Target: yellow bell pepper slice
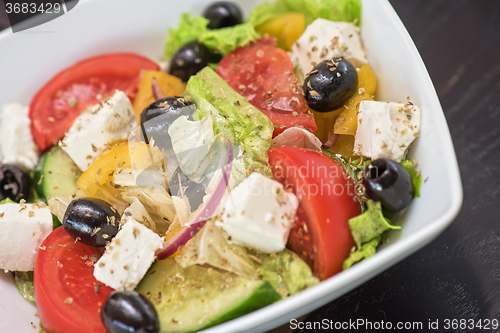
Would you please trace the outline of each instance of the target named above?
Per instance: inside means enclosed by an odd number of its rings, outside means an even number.
[[[372,67],[368,64],[363,64],[358,70],[357,68],[358,80],[358,88],[364,88],[365,92],[370,95],[374,95],[377,87],[377,77]]]
[[[342,108],[329,112],[319,112],[311,110],[314,115],[315,121],[317,125],[317,129],[314,133],[322,142],[326,142],[328,138],[328,135],[331,131],[334,126],[335,122],[339,116],[345,109],[343,106]]]
[[[348,102],[347,105],[339,109],[326,113],[322,113],[313,111],[318,128],[315,134],[318,138],[324,142],[327,140],[329,132],[333,129],[335,134],[355,135],[357,128],[357,113],[359,109],[359,103],[363,100],[374,100],[371,96],[375,93],[377,86],[377,77],[372,67],[368,64],[363,65],[357,69],[358,77],[358,90]],[[361,89],[362,94],[360,95],[360,87]]]
[[[364,100],[374,100],[368,93],[364,92],[362,94],[356,93],[350,100],[344,111],[340,115],[337,119],[334,126],[334,134],[342,134],[355,136],[357,127],[357,116],[359,109],[360,103]]]
[[[290,51],[292,46],[303,33],[306,27],[306,22],[304,14],[295,12],[290,12],[278,16],[256,27],[256,31],[262,34],[268,34],[273,37],[277,38],[278,43],[278,47]]]
[[[165,235],[165,241],[167,241],[176,235],[176,234],[182,230],[182,227],[178,226],[179,227],[174,227],[168,230],[166,234]],[[168,258],[175,259],[176,256],[180,254],[180,250],[178,250],[173,254]]]
[[[103,184],[107,182],[109,177],[113,175],[113,173],[123,169],[144,170],[155,164],[163,163],[163,156],[159,149],[155,147],[151,148],[146,144],[141,142],[123,142],[112,147],[95,160],[92,164],[80,177],[77,182],[77,186],[83,191],[86,196],[91,196],[95,194]]]
[[[148,70],[142,72],[142,78],[134,102],[134,111],[138,119],[140,119],[140,115],[144,109],[154,101],[152,90],[152,79],[155,78],[158,82],[163,91],[167,97],[180,96],[185,92],[185,83],[180,79],[174,76],[158,71]]]
[[[334,126],[334,133],[338,134],[355,135],[357,128],[357,116],[360,103],[364,100],[374,100],[372,97],[376,91],[377,83],[377,78],[372,68],[369,64],[364,64],[357,70],[358,74],[358,92],[350,99],[346,108],[337,119]]]
[[[339,135],[339,136],[335,144],[330,148],[328,150],[336,154],[338,154],[342,155],[345,159],[349,160],[349,159],[354,157],[355,156],[354,151],[354,136],[350,135]]]

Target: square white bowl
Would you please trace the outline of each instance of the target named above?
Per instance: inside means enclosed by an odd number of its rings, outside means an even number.
[[[444,115],[432,83],[420,56],[405,28],[387,0],[363,0],[362,36],[369,60],[379,79],[376,100],[406,101],[409,95],[411,102],[422,107],[422,132],[412,146],[409,156],[418,160],[424,181],[420,196],[396,221],[403,226],[403,230],[389,233],[388,240],[376,255],[321,283],[292,297],[208,330],[206,332],[258,332],[268,330],[301,316],[348,292],[419,249],[431,241],[445,229],[459,212],[462,202],[462,187],[455,153]],[[177,26],[182,12],[200,13],[210,0],[167,1],[163,0],[81,0],[75,8],[61,17],[37,27],[14,34],[8,29],[0,34],[0,105],[11,102],[19,102],[27,106],[32,96],[49,79],[59,71],[86,57],[102,53],[127,51],[140,53],[153,59],[160,59],[163,53],[163,44],[169,28]],[[35,315],[36,307],[22,298],[17,291],[10,274],[0,273],[0,332],[33,333],[32,323],[38,326],[39,320]],[[236,0],[248,15],[253,6],[264,1]]]

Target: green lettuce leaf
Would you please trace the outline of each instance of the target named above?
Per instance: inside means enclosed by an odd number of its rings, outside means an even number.
[[[209,220],[199,231],[196,235],[187,242],[181,249],[179,255],[175,257],[177,264],[184,268],[194,265],[209,265],[235,274],[250,279],[258,279],[256,268],[254,267],[245,247],[235,244],[229,243],[223,233],[215,224],[215,220]]]
[[[269,165],[267,152],[269,148],[274,128],[272,123],[267,116],[253,106],[243,97],[233,89],[217,74],[210,67],[206,67],[197,74],[191,77],[187,84],[185,94],[197,107],[198,115],[200,119],[210,114],[214,121],[214,133],[223,135],[241,148],[243,161],[248,174],[252,171],[256,171],[272,178],[272,173]]]
[[[381,239],[380,235],[368,242],[362,244],[361,248],[354,251],[350,253],[349,257],[343,262],[343,270],[344,270],[350,267],[354,264],[375,254],[376,253],[376,249]]]
[[[277,7],[275,3],[266,2],[254,8],[248,17],[246,22],[254,26],[257,26],[271,19],[280,14],[286,13],[286,11],[282,12]]]
[[[333,159],[338,163],[343,166],[349,176],[355,181],[357,181],[359,176],[357,175],[365,169],[366,165],[370,164],[371,161],[368,159],[357,159],[353,161],[349,161],[343,157],[339,154],[336,154],[325,149],[322,149],[322,152]]]
[[[5,200],[0,201],[0,204],[12,203],[16,203],[16,202],[7,197],[8,198],[3,199]]]
[[[262,263],[254,262],[254,266],[258,269],[258,272],[262,274],[262,278],[266,281],[270,282],[276,291],[283,297],[287,297],[295,294],[305,289],[313,286],[319,283],[319,281],[313,274],[309,266],[295,253],[287,249],[275,254],[268,254],[256,253],[255,256]]]
[[[383,216],[380,202],[375,202],[372,200],[368,200],[366,204],[367,208],[362,214],[349,220],[348,223],[354,240],[356,245],[356,249],[350,253],[349,257],[343,262],[343,269],[346,269],[350,267],[354,264],[375,254],[381,239],[381,234],[387,230],[392,229],[401,230],[400,226],[391,225],[390,221]]]
[[[354,166],[355,168],[360,170],[362,171],[371,163],[371,159],[370,158],[362,157],[351,160],[350,159],[350,164]]]
[[[33,282],[33,271],[29,271],[25,272],[21,271],[17,271],[13,273],[15,278],[15,283],[20,294],[26,299],[30,301],[35,301],[35,298]]]
[[[62,224],[58,217],[56,215],[52,214],[53,226],[53,230],[54,230],[60,226],[62,226]]]
[[[318,18],[322,18],[334,21],[354,22],[359,26],[361,19],[362,6],[360,0],[278,0],[273,3],[265,3],[255,8],[250,15],[248,21],[257,25],[263,23],[273,17],[279,15],[289,12],[298,12],[304,14],[306,19],[306,23],[309,24]]]
[[[260,34],[256,32],[253,25],[245,23],[231,27],[213,30],[207,30],[200,36],[199,41],[203,43],[208,49],[219,53],[224,56],[238,47],[248,45],[250,42],[259,38]]]
[[[420,173],[416,169],[416,164],[411,160],[404,160],[400,162],[410,175],[411,178],[414,191],[414,197],[420,197],[420,190],[422,182],[422,177]]]
[[[355,22],[359,25],[361,18],[361,4],[360,0],[279,0],[273,3],[265,3],[256,7],[250,14],[246,22],[235,26],[218,29],[207,29],[208,20],[201,16],[192,16],[188,13],[184,13],[177,28],[169,30],[169,36],[165,42],[165,56],[170,60],[177,50],[184,45],[194,41],[198,41],[202,43],[213,52],[217,52],[224,56],[237,47],[246,45],[253,40],[258,39],[261,35],[255,31],[255,27],[279,15],[289,12],[299,12],[304,14],[306,18],[306,23],[309,24],[317,18],[323,18],[335,21]]]
[[[249,23],[245,23],[230,27],[218,29],[209,29],[205,26],[209,23],[206,18],[199,16],[192,16],[188,13],[184,13],[181,18],[178,28],[169,30],[169,36],[165,42],[165,56],[169,59],[173,56],[178,49],[184,45],[194,41],[198,41],[204,44],[207,48],[213,52],[219,53],[224,56],[237,47],[246,45],[252,41],[260,37],[260,34],[256,32],[253,25]]]
[[[208,19],[201,16],[194,17],[187,13],[184,13],[181,18],[181,21],[179,25],[176,29],[169,29],[169,36],[165,42],[165,55],[169,60],[177,50],[184,45],[197,40],[207,29]]]
[[[353,238],[358,249],[361,249],[363,243],[369,242],[380,235],[385,231],[391,229],[402,229],[398,226],[392,225],[388,219],[383,216],[380,202],[375,202],[372,200],[367,200],[367,210],[360,215],[349,220],[348,222]]]

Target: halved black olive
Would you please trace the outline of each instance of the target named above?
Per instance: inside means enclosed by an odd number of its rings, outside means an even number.
[[[231,2],[227,1],[217,1],[212,4],[207,8],[203,14],[205,18],[209,19],[209,24],[206,26],[210,29],[218,29],[226,27],[234,26],[243,22],[242,13],[239,7],[235,4]]]
[[[191,115],[196,109],[194,105],[181,96],[175,96],[156,100],[143,110],[140,117],[141,125],[143,125],[147,122],[159,116],[165,116],[165,120],[170,124],[174,121],[181,115]],[[192,108],[184,109],[185,107],[192,105]]]
[[[192,213],[194,211],[199,207],[203,201],[203,198],[206,194],[204,187],[200,184],[193,181],[188,178],[181,169],[182,168],[178,167],[169,182],[169,189],[172,196],[179,196],[183,195],[187,197],[189,201]]]
[[[341,57],[323,61],[314,67],[304,80],[303,91],[309,107],[318,112],[327,112],[335,110],[343,106],[355,93],[358,83],[358,76],[356,70],[353,65]]]
[[[388,212],[396,212],[400,211],[409,205],[413,199],[414,193],[411,177],[406,169],[399,163],[393,160],[380,158],[372,161],[365,169],[363,173],[363,183],[366,194],[369,198],[380,202],[384,210]]]
[[[116,291],[111,293],[105,303],[101,312],[101,317],[106,328],[112,333],[158,333],[160,329],[158,315],[154,307],[149,300],[139,293],[135,291]]]
[[[185,82],[187,82],[191,76],[195,74],[210,63],[217,63],[222,59],[221,55],[210,52],[206,46],[196,41],[187,44],[180,48],[173,56],[170,63],[169,73],[178,77]]]
[[[85,244],[98,247],[104,247],[118,233],[120,225],[120,215],[110,204],[103,200],[95,198],[80,198],[72,201],[68,207],[63,218],[62,224],[66,232],[79,241]]]
[[[190,117],[196,110],[196,106],[182,97],[177,96],[160,99],[155,101],[142,111],[140,118],[142,139],[149,144],[151,139],[154,139],[155,145],[156,146],[164,150],[167,155],[173,154],[171,139],[168,133],[168,129],[173,122],[181,116],[186,116]]]
[[[21,199],[27,200],[31,190],[32,185],[32,181],[28,171],[24,168],[20,166],[12,164],[2,164],[0,167],[0,201],[9,198],[16,202],[20,202]]]

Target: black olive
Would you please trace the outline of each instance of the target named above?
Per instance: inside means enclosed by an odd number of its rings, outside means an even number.
[[[220,54],[216,54],[209,51],[205,45],[195,41],[187,44],[180,48],[173,56],[170,63],[169,73],[180,78],[182,81],[187,82],[190,76],[194,75],[199,71],[210,63],[218,63],[221,59]]]
[[[105,326],[110,333],[158,333],[160,328],[158,315],[154,307],[149,300],[139,293],[135,291],[115,291],[109,295],[101,311],[101,317]]]
[[[203,15],[206,18],[210,20],[207,26],[210,29],[216,29],[233,26],[237,25],[242,23],[242,14],[240,8],[235,4],[231,2],[225,1],[217,1],[210,5],[205,11]]]
[[[380,158],[372,161],[365,169],[363,173],[363,184],[365,188],[366,195],[370,198],[381,203],[383,209],[389,212],[399,212],[410,204],[414,196],[414,191],[411,178],[407,170],[399,163],[393,160]]]
[[[168,133],[168,129],[175,120],[184,115],[190,117],[196,110],[196,106],[182,97],[175,97],[169,97],[161,99],[155,101],[142,111],[140,118],[141,124],[141,133],[144,141],[149,144],[151,138],[153,138],[156,146],[163,150],[168,154],[173,154],[171,139]]]
[[[178,167],[169,182],[169,187],[171,195],[175,196],[179,196],[183,195],[188,197],[191,208],[191,212],[195,211],[201,204],[206,193],[204,187],[200,184],[193,181],[189,179],[179,167]],[[180,179],[180,185],[178,184]],[[182,191],[180,190],[182,185]]]
[[[110,204],[103,200],[95,198],[80,198],[72,201],[68,207],[63,218],[62,224],[66,232],[79,241],[85,244],[98,247],[104,247],[118,232],[120,225],[120,215]]]
[[[155,101],[142,111],[140,118],[141,122],[141,125],[148,121],[161,115],[167,115],[169,120],[172,122],[177,119],[181,115],[191,115],[196,109],[192,103],[188,101],[182,96],[176,96],[172,97],[168,97],[161,99]],[[183,108],[190,105],[193,105],[189,112]]]
[[[0,201],[9,198],[16,202],[20,202],[21,199],[27,200],[31,190],[32,185],[32,181],[28,171],[22,167],[17,165],[11,164],[2,164],[0,167]]]
[[[315,66],[311,72],[306,77],[303,86],[304,95],[309,107],[313,110],[320,112],[327,112],[335,110],[341,107],[353,96],[356,91],[358,83],[358,76],[356,70],[353,65],[341,57],[332,59],[325,60]]]

